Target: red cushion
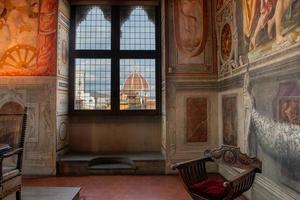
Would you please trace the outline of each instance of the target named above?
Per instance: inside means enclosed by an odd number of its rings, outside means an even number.
[[[205,180],[195,184],[191,186],[191,188],[193,191],[201,196],[202,195],[210,199],[221,199],[226,196],[227,192],[228,192],[224,186],[223,184],[224,182],[222,179],[214,177],[209,177],[209,178]]]

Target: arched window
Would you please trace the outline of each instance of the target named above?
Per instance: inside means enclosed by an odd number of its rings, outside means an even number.
[[[71,86],[70,93],[70,111],[74,113],[137,114],[156,114],[160,113],[160,61],[161,54],[160,47],[160,9],[158,5],[149,6],[142,5],[126,6],[89,5],[87,6],[80,5],[72,7],[72,25],[70,45],[71,49],[70,68]]]

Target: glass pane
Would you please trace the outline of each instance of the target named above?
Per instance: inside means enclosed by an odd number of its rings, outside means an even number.
[[[120,62],[120,110],[156,110],[156,84],[155,59],[121,59]]]
[[[111,59],[76,59],[75,62],[75,102],[74,110],[111,110]]]
[[[76,50],[111,50],[111,8],[106,6],[80,6],[76,8]]]
[[[120,16],[121,20],[121,27],[120,50],[155,50],[155,7],[151,6],[136,6],[138,7],[131,6],[121,7],[121,12]]]

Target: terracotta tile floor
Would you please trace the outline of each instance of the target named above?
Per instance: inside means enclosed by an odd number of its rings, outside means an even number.
[[[84,200],[191,200],[188,194],[184,189],[178,177],[176,176],[84,176],[80,177],[54,177],[32,178],[25,178],[23,182],[23,186],[54,186],[77,187],[82,187],[81,194]]]
[[[189,196],[184,189],[177,176],[84,176],[80,177],[57,177],[35,178],[25,178],[23,182],[23,186],[57,186],[80,187],[82,188],[81,192],[81,196],[86,200],[190,200]]]

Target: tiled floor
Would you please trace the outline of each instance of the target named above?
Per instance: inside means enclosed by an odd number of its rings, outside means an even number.
[[[23,186],[54,186],[77,187],[82,187],[81,196],[86,200],[190,200],[189,196],[184,189],[179,180],[177,176],[85,176],[81,177],[58,177],[36,178],[25,179],[23,182]]]
[[[81,194],[84,200],[191,200],[188,194],[184,189],[178,177],[176,176],[84,176],[80,177],[57,177],[35,178],[25,178],[23,182],[23,186],[53,186],[76,187],[82,187]]]

